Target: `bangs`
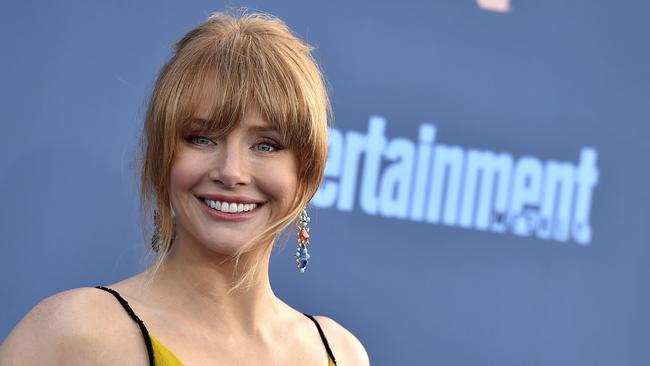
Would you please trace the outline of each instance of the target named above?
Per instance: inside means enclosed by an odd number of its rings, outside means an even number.
[[[175,122],[176,137],[180,138],[197,127],[197,120],[202,124],[199,128],[216,136],[224,136],[237,126],[249,109],[256,109],[260,114],[281,136],[286,147],[300,153],[310,155],[308,150],[313,149],[315,132],[313,123],[316,97],[309,95],[309,90],[314,88],[314,82],[318,82],[309,71],[319,71],[302,69],[297,60],[309,55],[309,49],[303,46],[300,50],[279,42],[270,47],[268,40],[261,41],[256,35],[234,32],[221,39],[198,39],[182,48],[177,55],[183,61],[176,63],[180,69],[172,73],[180,76],[173,98],[177,111]]]
[[[175,239],[175,220],[170,198],[171,192],[170,174],[181,138],[198,129],[213,136],[224,136],[230,133],[248,112],[256,112],[281,136],[283,145],[295,155],[297,162],[298,185],[293,204],[286,213],[238,251],[233,257],[237,264],[242,255],[255,247],[272,246],[281,231],[298,218],[316,192],[323,177],[327,156],[327,128],[331,121],[331,109],[323,76],[311,53],[313,48],[295,35],[284,22],[268,14],[236,14],[214,13],[207,20],[191,30],[174,46],[174,52],[157,77],[147,108],[142,139],[141,205],[144,218],[156,207],[159,211],[161,244],[157,253],[156,269],[162,264],[170,250]],[[242,273],[237,274],[237,282],[230,290],[252,283],[260,263],[258,259],[247,264]]]

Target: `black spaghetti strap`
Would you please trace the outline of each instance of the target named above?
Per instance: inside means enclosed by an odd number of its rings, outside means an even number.
[[[325,346],[328,355],[334,364],[335,365],[337,365],[336,360],[325,336],[325,335],[316,319],[311,315],[304,313],[302,314],[304,315],[313,321]]]
[[[152,345],[147,328],[139,317],[135,313],[129,305],[127,301],[116,291],[110,288],[105,287],[101,286],[96,286],[95,288],[103,290],[110,293],[116,298],[125,310],[130,317],[137,323],[143,336],[147,351],[149,363],[150,366],[154,366],[155,364]]]

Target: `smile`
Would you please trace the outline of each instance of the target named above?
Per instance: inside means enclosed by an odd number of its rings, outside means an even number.
[[[248,212],[254,210],[258,205],[255,203],[241,203],[212,200],[205,198],[203,200],[206,204],[206,205],[215,210],[225,213],[235,213]]]

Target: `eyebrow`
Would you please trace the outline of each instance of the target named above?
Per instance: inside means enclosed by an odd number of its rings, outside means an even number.
[[[279,133],[279,131],[275,128],[271,126],[263,125],[252,125],[254,126],[250,126],[248,129],[249,132],[272,132]]]
[[[248,127],[248,131],[251,132],[263,133],[264,132],[272,132],[279,133],[279,131],[274,127],[270,125],[266,124],[255,124]],[[202,130],[207,129],[207,127],[210,123],[208,119],[201,118],[195,117],[197,118],[193,118],[189,125],[190,129],[197,129]]]
[[[207,125],[209,125],[209,121],[207,119],[199,118],[192,118],[191,122],[189,124],[189,128],[192,129],[206,129]]]

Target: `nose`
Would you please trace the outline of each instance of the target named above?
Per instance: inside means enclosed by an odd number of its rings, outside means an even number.
[[[233,188],[237,186],[246,185],[251,182],[251,176],[248,163],[245,156],[245,152],[236,144],[231,144],[223,143],[216,153],[214,168],[210,173],[210,179],[223,185],[228,188]]]

